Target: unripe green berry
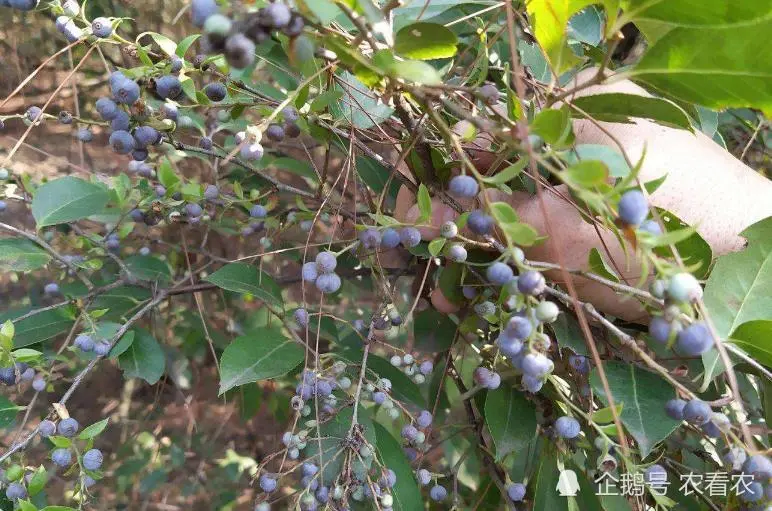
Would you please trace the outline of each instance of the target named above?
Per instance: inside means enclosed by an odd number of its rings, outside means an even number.
[[[441,233],[442,237],[450,239],[458,235],[458,227],[453,221],[449,221],[442,224],[441,229]]]

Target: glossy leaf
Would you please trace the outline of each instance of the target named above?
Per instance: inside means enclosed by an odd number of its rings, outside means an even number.
[[[164,373],[166,360],[163,350],[151,333],[143,329],[136,329],[134,340],[126,351],[118,357],[119,364],[124,373],[124,378],[141,378],[151,385],[156,383]]]
[[[604,367],[615,406],[622,406],[620,420],[637,442],[641,452],[642,457],[646,457],[654,448],[656,444],[669,436],[680,423],[668,417],[664,409],[664,403],[673,393],[672,387],[659,376],[624,362],[604,362]],[[607,405],[609,404],[596,370],[592,371],[590,381],[594,391]]]
[[[691,267],[698,267],[693,272],[697,278],[703,278],[707,276],[711,268],[711,264],[713,255],[710,245],[695,231],[684,239],[676,242],[675,246],[680,255],[683,259],[685,264]],[[674,232],[687,227],[687,224],[668,211],[657,209],[664,225],[666,232]],[[672,252],[669,246],[660,246],[654,249],[659,256],[672,257]]]
[[[21,321],[15,322],[14,347],[20,348],[50,339],[68,331],[72,325],[74,319],[65,313],[64,308],[60,308],[42,312],[29,317]],[[35,308],[31,307],[0,314],[0,321],[5,321],[9,319],[14,319],[21,316]]]
[[[526,399],[524,393],[515,387],[503,387],[492,391],[488,391],[485,402],[485,422],[495,445],[496,459],[503,459],[506,455],[513,453],[520,455],[522,450],[535,438],[537,426],[536,417],[536,409],[532,402]]]
[[[598,121],[623,123],[633,122],[631,118],[640,118],[647,119],[664,126],[689,130],[693,130],[687,113],[673,102],[660,98],[620,93],[605,93],[579,97],[572,100],[572,104],[581,110],[572,109],[572,115],[576,117],[583,117],[587,115]]]
[[[337,87],[343,94],[339,102],[330,107],[331,113],[337,117],[344,119],[349,123],[360,129],[366,129],[381,123],[391,116],[393,109],[374,97],[371,91],[351,73],[343,72]]]
[[[596,248],[592,248],[589,255],[588,264],[591,272],[603,277],[614,282],[619,282],[619,279],[614,270],[607,263],[600,252]]]
[[[243,263],[231,263],[221,268],[205,279],[221,288],[236,292],[251,294],[259,299],[279,308],[283,308],[283,300],[281,296],[281,289],[271,277],[254,266]]]
[[[109,195],[106,188],[71,176],[67,176],[44,184],[36,190],[31,207],[38,228],[79,220],[102,212],[109,199]]]
[[[304,357],[304,350],[293,340],[288,338],[278,327],[267,327],[246,335],[238,337],[231,342],[223,353],[220,363],[220,395],[234,387],[261,380],[274,378],[287,373],[303,361]]]
[[[7,398],[4,396],[0,396],[0,428],[5,428],[14,423],[16,417],[19,411],[23,410],[25,407],[18,406],[13,403]]]
[[[742,349],[757,361],[772,369],[772,320],[756,320],[747,322],[739,326],[730,336],[730,341]]]
[[[423,500],[415,478],[415,473],[407,459],[400,443],[382,426],[378,422],[373,423],[376,439],[376,452],[383,466],[393,470],[397,477],[396,482],[391,492],[394,502],[392,508],[398,511],[420,511],[424,509]]]
[[[451,57],[456,54],[457,37],[450,29],[440,24],[424,22],[418,22],[403,27],[396,34],[394,51],[401,56],[412,59],[427,60]]]
[[[7,271],[18,271],[25,272],[34,270],[43,267],[51,260],[51,256],[44,250],[32,241],[25,238],[8,238],[6,239],[0,239],[0,270]]]

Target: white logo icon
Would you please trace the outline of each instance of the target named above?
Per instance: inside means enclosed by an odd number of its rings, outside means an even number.
[[[573,470],[568,469],[560,471],[559,479],[555,490],[558,491],[561,497],[574,497],[578,493],[580,489],[576,473]]]

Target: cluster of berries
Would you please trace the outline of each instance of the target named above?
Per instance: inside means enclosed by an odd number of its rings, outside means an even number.
[[[395,367],[399,368],[418,385],[423,384],[428,376],[432,373],[434,366],[432,360],[425,360],[419,363],[412,354],[408,353],[402,356],[394,355],[390,358],[390,363]]]
[[[342,282],[340,276],[334,272],[337,265],[337,255],[329,251],[323,251],[318,254],[314,262],[308,262],[303,265],[301,271],[302,280],[305,282],[313,283],[319,291],[326,294],[335,293],[340,289]],[[302,327],[306,325],[299,322]]]

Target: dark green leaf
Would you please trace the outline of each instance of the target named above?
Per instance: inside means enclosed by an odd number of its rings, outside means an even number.
[[[693,232],[691,235],[679,241],[674,245],[687,266],[700,266],[692,272],[698,278],[703,278],[707,276],[711,267],[712,257],[712,250],[710,246],[697,232]],[[658,208],[659,215],[664,225],[667,232],[673,232],[688,226],[687,224],[671,213],[665,210]],[[666,257],[672,257],[672,252],[668,246],[660,246],[655,249],[656,254]]]
[[[496,458],[500,460],[510,453],[521,455],[529,442],[535,438],[537,426],[536,417],[536,410],[532,402],[526,400],[523,392],[513,387],[507,387],[488,392],[485,403],[485,421],[494,443],[496,450]]]
[[[691,131],[692,127],[688,116],[685,111],[673,102],[660,98],[620,93],[606,93],[580,97],[573,99],[571,103],[582,111],[572,109],[572,115],[579,117],[589,116],[597,121],[614,122],[632,122],[632,118],[643,118],[668,127],[679,128]]]
[[[5,397],[0,395],[0,428],[6,428],[14,422],[19,411],[24,409],[24,407],[17,406]]]
[[[590,252],[588,262],[590,270],[594,273],[612,281],[619,282],[619,278],[611,267],[607,263],[601,254],[596,248],[592,248]]]
[[[413,330],[415,342],[415,349],[423,352],[430,353],[445,351],[450,347],[453,341],[457,327],[455,323],[445,314],[440,313],[433,308],[429,308],[416,314],[413,326]]]
[[[772,320],[756,320],[741,324],[730,336],[730,341],[742,349],[757,361],[772,369]]]
[[[62,310],[64,308],[60,308],[39,313],[23,320],[15,323],[14,347],[19,348],[50,339],[60,334],[68,331],[72,325],[73,319]],[[31,307],[0,314],[0,322],[19,317],[35,308]]]
[[[664,409],[664,404],[668,397],[673,395],[673,389],[668,383],[657,375],[645,371],[625,362],[605,362],[604,367],[615,406],[623,405],[620,419],[626,428],[638,443],[642,457],[646,457],[658,443],[668,437],[680,423],[668,417]],[[590,381],[595,393],[608,405],[609,404],[596,370],[593,370]]]
[[[50,261],[51,257],[48,253],[33,242],[25,238],[8,238],[6,239],[0,239],[0,270],[9,271],[18,271],[25,272],[34,270],[44,266]]]
[[[336,105],[331,105],[330,110],[336,117],[345,119],[349,123],[360,129],[366,129],[381,123],[391,116],[393,109],[383,103],[359,80],[352,74],[344,71],[340,77],[337,87],[343,94],[341,99]]]
[[[457,36],[448,28],[439,24],[423,22],[418,22],[404,27],[397,32],[395,42],[394,50],[401,56],[412,59],[427,60],[451,57],[456,54]]]
[[[242,263],[232,263],[223,267],[205,279],[221,288],[236,292],[251,294],[257,298],[276,307],[283,308],[283,300],[281,296],[281,289],[269,275],[261,271],[257,267]]]
[[[231,342],[222,354],[220,366],[220,382],[219,395],[234,387],[264,379],[270,379],[287,373],[303,361],[304,357],[304,350],[277,327],[267,327],[253,333],[238,337]]]
[[[79,220],[102,212],[109,199],[109,195],[106,188],[71,176],[67,176],[44,184],[36,190],[31,207],[38,228]]]
[[[143,329],[135,329],[135,337],[130,347],[122,354],[118,358],[119,364],[124,373],[124,378],[142,378],[150,384],[154,384],[160,379],[164,372],[165,368],[165,355],[161,347],[158,342],[151,333]]]
[[[126,264],[133,276],[141,280],[163,283],[168,283],[171,279],[171,273],[168,264],[155,256],[132,255],[125,259]]]
[[[306,449],[309,460],[322,467],[320,484],[329,485],[339,476],[346,452],[343,443],[348,436],[352,425],[353,412],[350,407],[346,407],[341,410],[330,420],[319,426],[320,438],[316,438],[316,430],[313,430],[313,437],[309,438],[308,445]],[[357,421],[362,427],[363,434],[370,446],[376,444],[375,430],[368,413],[360,406]]]
[[[414,472],[406,458],[400,443],[382,426],[376,422],[373,422],[374,429],[377,440],[376,449],[378,457],[382,465],[394,471],[397,477],[395,485],[392,489],[391,494],[394,500],[393,509],[399,511],[420,511],[424,509],[423,500],[415,478]]]

